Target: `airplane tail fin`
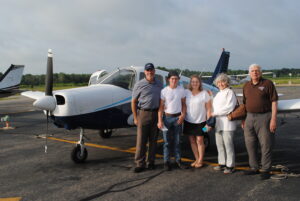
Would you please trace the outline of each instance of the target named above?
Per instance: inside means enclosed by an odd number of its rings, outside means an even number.
[[[230,53],[231,52],[225,51],[224,47],[223,50],[217,65],[214,72],[212,76],[206,83],[212,85],[214,81],[218,74],[223,73],[227,73],[229,61]]]
[[[21,84],[22,74],[23,76],[24,65],[15,65],[11,64],[11,65],[8,69],[3,75],[0,79],[0,91],[8,91],[10,90],[19,88],[20,82]]]

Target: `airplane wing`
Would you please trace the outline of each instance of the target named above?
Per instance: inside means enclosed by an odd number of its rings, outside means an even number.
[[[45,96],[45,92],[37,91],[25,91],[27,92],[23,92],[20,94],[29,98],[37,100],[38,99]]]
[[[278,111],[279,113],[294,112],[300,112],[300,99],[289,99],[287,100],[278,100]],[[241,93],[237,93],[236,96],[241,97],[243,97],[243,94]],[[278,96],[282,96],[284,94],[278,94]]]
[[[243,97],[243,94],[241,93],[236,93],[236,96],[239,97]],[[278,94],[279,98],[280,97],[284,95],[285,94],[279,93]]]
[[[299,112],[300,110],[300,99],[290,99],[288,100],[279,100],[278,103],[278,112]]]

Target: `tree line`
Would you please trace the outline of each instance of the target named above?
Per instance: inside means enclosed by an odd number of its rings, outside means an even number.
[[[57,84],[66,84],[83,85],[87,85],[88,82],[91,75],[92,74],[74,74],[58,73],[54,73],[53,78],[54,83]],[[45,83],[45,74],[39,75],[25,74],[22,78],[21,85],[44,85]],[[264,70],[264,72],[273,72],[276,76],[277,77],[291,77],[300,77],[300,69],[290,68],[284,68],[280,69]],[[188,77],[195,74],[198,75],[206,76],[208,75],[212,75],[213,72],[203,71],[204,72],[186,69],[183,70],[178,68],[169,68],[158,66],[157,68],[162,70],[169,71],[174,70],[180,73],[181,71],[181,74]],[[233,75],[242,74],[246,74],[249,72],[246,70],[233,70],[229,69],[227,74]],[[3,73],[0,73],[0,77],[2,77]]]
[[[272,73],[276,75],[276,77],[300,77],[300,69],[290,68],[284,68],[280,69],[277,69],[263,70],[263,72],[274,72]],[[178,68],[173,69],[159,66],[158,69],[169,71],[174,70],[183,75],[189,77],[196,74],[196,75],[209,76],[213,74],[213,72],[202,71],[198,71],[186,69],[183,70]],[[248,74],[248,70],[234,70],[228,69],[227,74],[231,75]],[[272,76],[271,74],[270,76]]]
[[[54,73],[53,76],[53,83],[56,84],[71,84],[78,85],[87,84],[91,75],[89,74],[74,74],[58,73]],[[39,75],[25,74],[27,75],[23,75],[21,83],[21,85],[44,85],[45,83],[45,74]]]

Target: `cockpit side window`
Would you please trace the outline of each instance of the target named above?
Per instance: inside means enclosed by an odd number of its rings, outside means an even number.
[[[135,73],[133,70],[123,69],[122,69],[115,72],[106,79],[103,80],[102,84],[109,84],[123,88],[128,90],[132,90],[133,87],[135,82]]]

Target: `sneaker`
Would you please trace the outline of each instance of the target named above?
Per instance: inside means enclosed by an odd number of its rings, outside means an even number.
[[[182,163],[180,162],[182,161],[176,161],[175,166],[180,169],[186,169],[186,166]]]
[[[134,169],[134,173],[139,173],[145,170],[145,167],[135,167]]]
[[[266,180],[270,178],[270,172],[266,171],[268,172],[261,172],[260,176],[261,180]]]
[[[172,169],[170,162],[165,162],[164,165],[164,169],[167,171],[171,171]]]
[[[147,168],[150,170],[154,170],[156,168],[155,164],[151,163],[147,165],[149,166]]]
[[[244,173],[244,175],[254,175],[259,174],[259,170],[257,169],[248,169],[250,170],[245,170]]]
[[[216,171],[223,171],[224,170],[226,166],[224,165],[217,165],[219,166],[215,166],[213,169]]]
[[[224,174],[230,174],[234,172],[235,171],[234,167],[225,167]]]

